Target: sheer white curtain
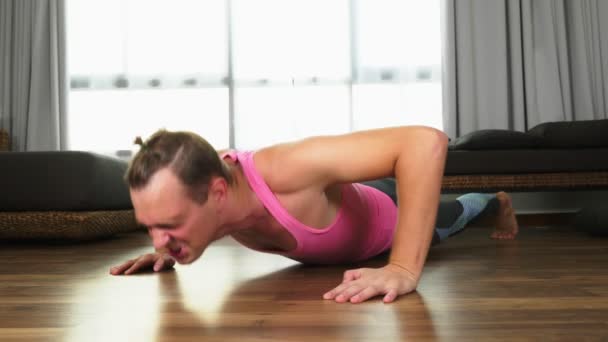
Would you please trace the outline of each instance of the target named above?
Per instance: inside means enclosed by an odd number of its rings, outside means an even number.
[[[159,128],[194,130],[204,136],[217,148],[231,147],[253,149],[278,142],[314,135],[343,133],[354,130],[405,124],[423,124],[441,128],[441,101],[439,13],[439,0],[236,0],[182,1],[104,0],[90,1],[68,0],[72,87],[70,115],[73,149],[127,149],[135,135],[147,135]]]
[[[601,0],[571,1],[567,0],[520,0],[516,1],[492,0],[443,0],[445,7],[445,34],[446,50],[445,69],[446,130],[453,138],[480,129],[509,129],[522,131],[542,122],[604,119],[608,116],[608,2]]]
[[[11,149],[15,151],[39,151],[67,149],[65,124],[67,85],[65,62],[64,0],[39,1],[35,0],[1,0],[0,5],[0,87],[0,127],[10,133]]]

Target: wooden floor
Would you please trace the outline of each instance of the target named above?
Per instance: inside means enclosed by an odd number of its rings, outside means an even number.
[[[488,239],[488,229],[471,228],[431,250],[424,275],[417,292],[388,305],[376,300],[356,305],[322,300],[321,295],[340,281],[344,267],[305,267],[285,258],[248,251],[229,240],[222,240],[207,250],[201,260],[190,266],[177,266],[174,272],[115,277],[108,275],[108,268],[123,260],[150,250],[148,236],[136,233],[98,242],[78,245],[18,244],[0,243],[0,341],[193,341],[289,341],[293,340],[336,341],[402,341],[415,340],[472,341],[507,340],[553,341],[608,341],[608,240],[593,238],[569,228],[540,228],[524,227],[517,241],[495,241]],[[365,265],[380,266],[384,260],[378,258]]]

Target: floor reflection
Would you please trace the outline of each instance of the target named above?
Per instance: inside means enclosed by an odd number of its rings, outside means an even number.
[[[178,272],[162,274],[159,278],[159,294],[161,301],[159,316],[158,341],[167,341],[182,337],[186,334],[192,337],[215,337],[222,340],[272,339],[277,340],[306,339],[329,340],[370,340],[399,341],[419,339],[434,340],[436,336],[433,323],[423,297],[417,292],[400,298],[397,302],[389,305],[383,304],[380,298],[358,305],[336,303],[322,299],[321,295],[334,285],[335,280],[328,276],[336,268],[314,267],[296,265],[240,282],[232,282],[234,277],[218,274],[212,278],[196,277]]]
[[[159,324],[159,315],[158,308],[160,303],[158,283],[148,276],[123,277],[119,278],[102,275],[79,281],[78,286],[74,288],[72,299],[72,309],[69,315],[72,324],[68,326],[63,340],[76,342],[87,341],[152,341],[157,335],[156,328]]]

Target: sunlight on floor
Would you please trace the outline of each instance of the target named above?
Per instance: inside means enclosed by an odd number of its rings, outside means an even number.
[[[160,299],[158,282],[153,280],[148,276],[114,277],[107,275],[102,275],[80,283],[74,294],[73,312],[69,316],[81,318],[81,321],[74,322],[75,326],[69,329],[65,341],[123,341],[127,340],[138,341],[152,341],[157,336],[158,318],[158,310]],[[145,311],[145,316],[140,313]],[[138,311],[140,314],[133,314]]]

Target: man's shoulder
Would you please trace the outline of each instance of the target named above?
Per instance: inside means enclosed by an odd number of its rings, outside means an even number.
[[[297,143],[287,143],[264,148],[257,151],[253,154],[253,160],[257,170],[273,192],[280,194],[291,194],[303,191],[308,191],[318,186],[311,180],[319,178],[314,175],[315,169],[311,167],[314,163],[314,156],[308,155],[301,153],[302,150],[297,147]]]

